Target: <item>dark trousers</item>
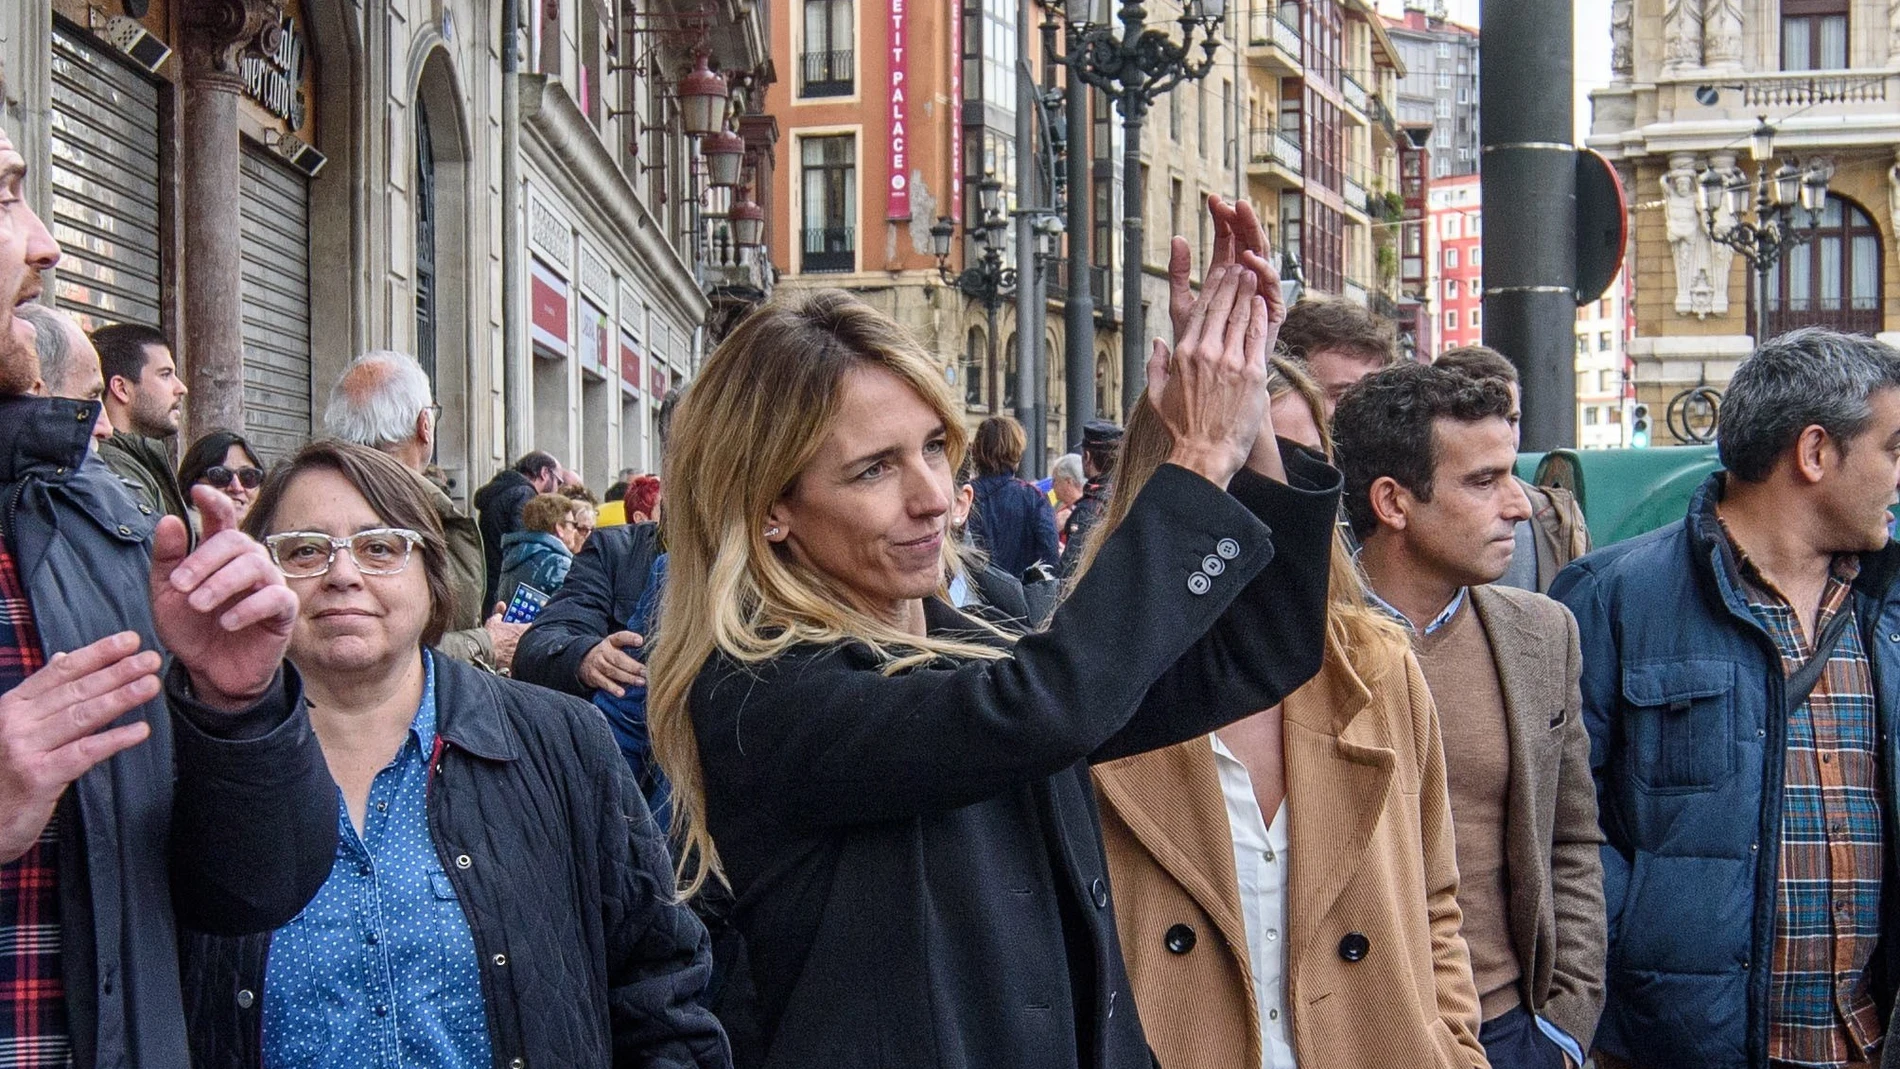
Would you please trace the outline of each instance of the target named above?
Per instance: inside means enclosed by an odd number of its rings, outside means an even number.
[[[1565,1069],[1565,1056],[1561,1048],[1542,1033],[1530,1011],[1520,1005],[1482,1025],[1479,1038],[1493,1069]]]

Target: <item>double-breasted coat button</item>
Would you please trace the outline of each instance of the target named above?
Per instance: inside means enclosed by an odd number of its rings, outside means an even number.
[[[1366,957],[1370,949],[1370,941],[1364,934],[1356,932],[1350,932],[1340,940],[1338,951],[1341,958],[1347,962],[1354,963],[1361,961]]]
[[[1211,582],[1208,576],[1198,571],[1190,575],[1187,580],[1187,587],[1191,594],[1198,596],[1206,594],[1211,588]]]
[[[467,869],[471,867],[472,863],[472,859],[467,854],[460,854],[454,860],[456,867],[460,869]]]
[[[1240,544],[1232,538],[1223,538],[1217,543],[1215,553],[1224,560],[1232,560],[1238,557],[1240,553]]]
[[[1104,881],[1098,877],[1093,880],[1090,886],[1091,897],[1098,909],[1107,909],[1109,902],[1109,896],[1107,887]]]
[[[254,992],[248,989],[242,989],[237,994],[236,999],[238,1006],[242,1009],[249,1009],[255,1004],[255,997]]]
[[[1184,923],[1178,923],[1167,929],[1164,938],[1164,944],[1169,951],[1176,954],[1186,954],[1193,949],[1197,941],[1196,933],[1192,927]]]

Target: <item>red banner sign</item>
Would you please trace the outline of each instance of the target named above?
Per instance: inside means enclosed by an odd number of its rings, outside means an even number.
[[[954,221],[961,221],[963,196],[963,155],[961,110],[963,101],[961,73],[963,63],[962,20],[960,11],[952,10],[950,20],[950,104],[952,121],[946,124],[950,132],[949,169],[949,216]]]
[[[566,356],[569,350],[569,293],[567,283],[537,260],[531,260],[532,335],[534,343],[555,356]]]
[[[890,125],[889,185],[887,207],[887,220],[908,220],[911,214],[908,180],[907,123],[908,23],[907,0],[890,0],[890,45],[892,52],[888,106]],[[952,21],[959,21],[954,15]]]
[[[621,379],[624,385],[636,395],[640,392],[642,377],[641,357],[631,336],[623,332],[620,336],[619,366]]]

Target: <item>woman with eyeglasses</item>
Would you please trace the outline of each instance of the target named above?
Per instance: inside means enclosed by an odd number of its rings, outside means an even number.
[[[731,1065],[723,1032],[699,1001],[711,972],[706,932],[675,896],[667,844],[599,713],[575,699],[479,671],[432,652],[452,612],[444,535],[425,490],[409,471],[379,451],[333,441],[310,444],[267,478],[244,527],[264,543],[301,603],[288,651],[311,708],[311,724],[336,783],[339,846],[330,877],[302,913],[272,934],[236,939],[193,935],[186,943],[184,969],[195,1064],[223,1069],[401,1064],[445,1067],[633,1065],[722,1069]]]
[[[191,486],[200,484],[212,487],[230,498],[236,507],[238,521],[242,523],[264,478],[263,466],[245,438],[231,431],[219,430],[202,435],[184,452],[178,472],[179,483],[189,498]]]

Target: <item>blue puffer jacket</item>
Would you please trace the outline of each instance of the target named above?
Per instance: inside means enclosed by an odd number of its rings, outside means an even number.
[[[555,535],[537,531],[516,531],[504,536],[502,542],[502,568],[496,588],[498,602],[505,605],[512,599],[517,585],[527,585],[552,596],[563,585],[574,558],[567,546]]]
[[[1551,591],[1577,618],[1583,650],[1583,705],[1598,785],[1609,940],[1606,1004],[1596,1037],[1597,1048],[1643,1066],[1764,1069],[1784,772],[1784,678],[1772,640],[1748,610],[1731,552],[1715,517],[1725,475],[1717,472],[1696,492],[1684,521],[1583,557],[1560,573]],[[1894,745],[1900,726],[1900,546],[1863,556],[1853,602],[1875,680],[1889,888],[1900,851],[1895,808],[1900,789]],[[1882,943],[1871,966],[1882,1013],[1891,1005],[1900,894],[1883,896]]]

